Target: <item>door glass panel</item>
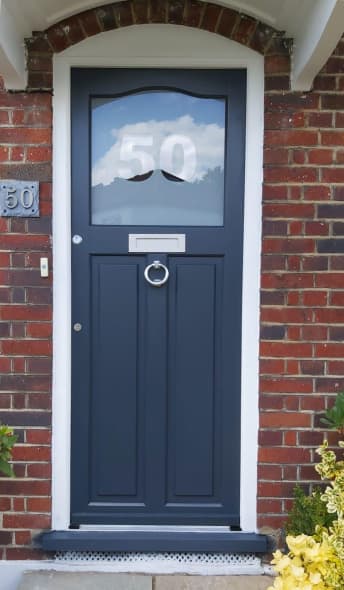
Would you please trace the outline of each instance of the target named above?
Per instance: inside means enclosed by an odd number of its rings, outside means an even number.
[[[121,97],[113,98],[91,98],[91,181],[92,223],[97,225],[223,226],[224,190],[225,131],[226,100],[221,98],[202,98],[171,91],[147,91]]]

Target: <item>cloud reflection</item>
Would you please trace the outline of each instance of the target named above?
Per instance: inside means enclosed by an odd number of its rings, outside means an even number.
[[[225,129],[216,123],[207,124],[198,123],[188,114],[175,119],[158,121],[154,120],[138,122],[133,124],[127,124],[111,131],[114,138],[114,142],[104,155],[97,160],[92,169],[92,186],[102,185],[108,187],[116,178],[129,179],[146,174],[155,170],[163,169],[163,174],[171,175],[179,180],[186,180],[192,183],[201,181],[208,173],[216,168],[223,170]]]

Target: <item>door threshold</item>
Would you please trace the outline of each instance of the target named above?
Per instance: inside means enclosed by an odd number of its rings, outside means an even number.
[[[40,543],[43,550],[56,552],[67,551],[74,551],[125,552],[182,552],[266,553],[268,548],[268,539],[266,535],[233,531],[202,531],[146,530],[82,530],[49,531],[44,533],[40,536]]]
[[[123,532],[127,531],[134,532],[173,532],[180,533],[185,532],[216,533],[220,532],[227,533],[231,533],[231,527],[229,526],[206,525],[202,526],[188,525],[99,525],[85,524],[79,526],[79,530],[86,531],[112,531]]]

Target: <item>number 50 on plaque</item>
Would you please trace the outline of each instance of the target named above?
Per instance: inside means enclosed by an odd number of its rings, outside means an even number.
[[[39,217],[39,182],[35,181],[1,180],[0,183],[0,215],[4,217]]]

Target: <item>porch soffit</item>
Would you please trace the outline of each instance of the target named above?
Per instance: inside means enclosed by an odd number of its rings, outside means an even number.
[[[252,17],[280,31],[285,31],[286,37],[294,39],[292,67],[292,87],[296,90],[304,91],[310,89],[314,78],[333,51],[343,32],[344,14],[344,0],[222,0],[213,2],[221,6],[227,7]],[[112,3],[114,0],[24,0],[0,0],[0,73],[4,76],[7,88],[20,89],[25,88],[26,80],[24,39],[31,36],[32,31],[43,31],[60,21],[71,16],[92,8]]]

